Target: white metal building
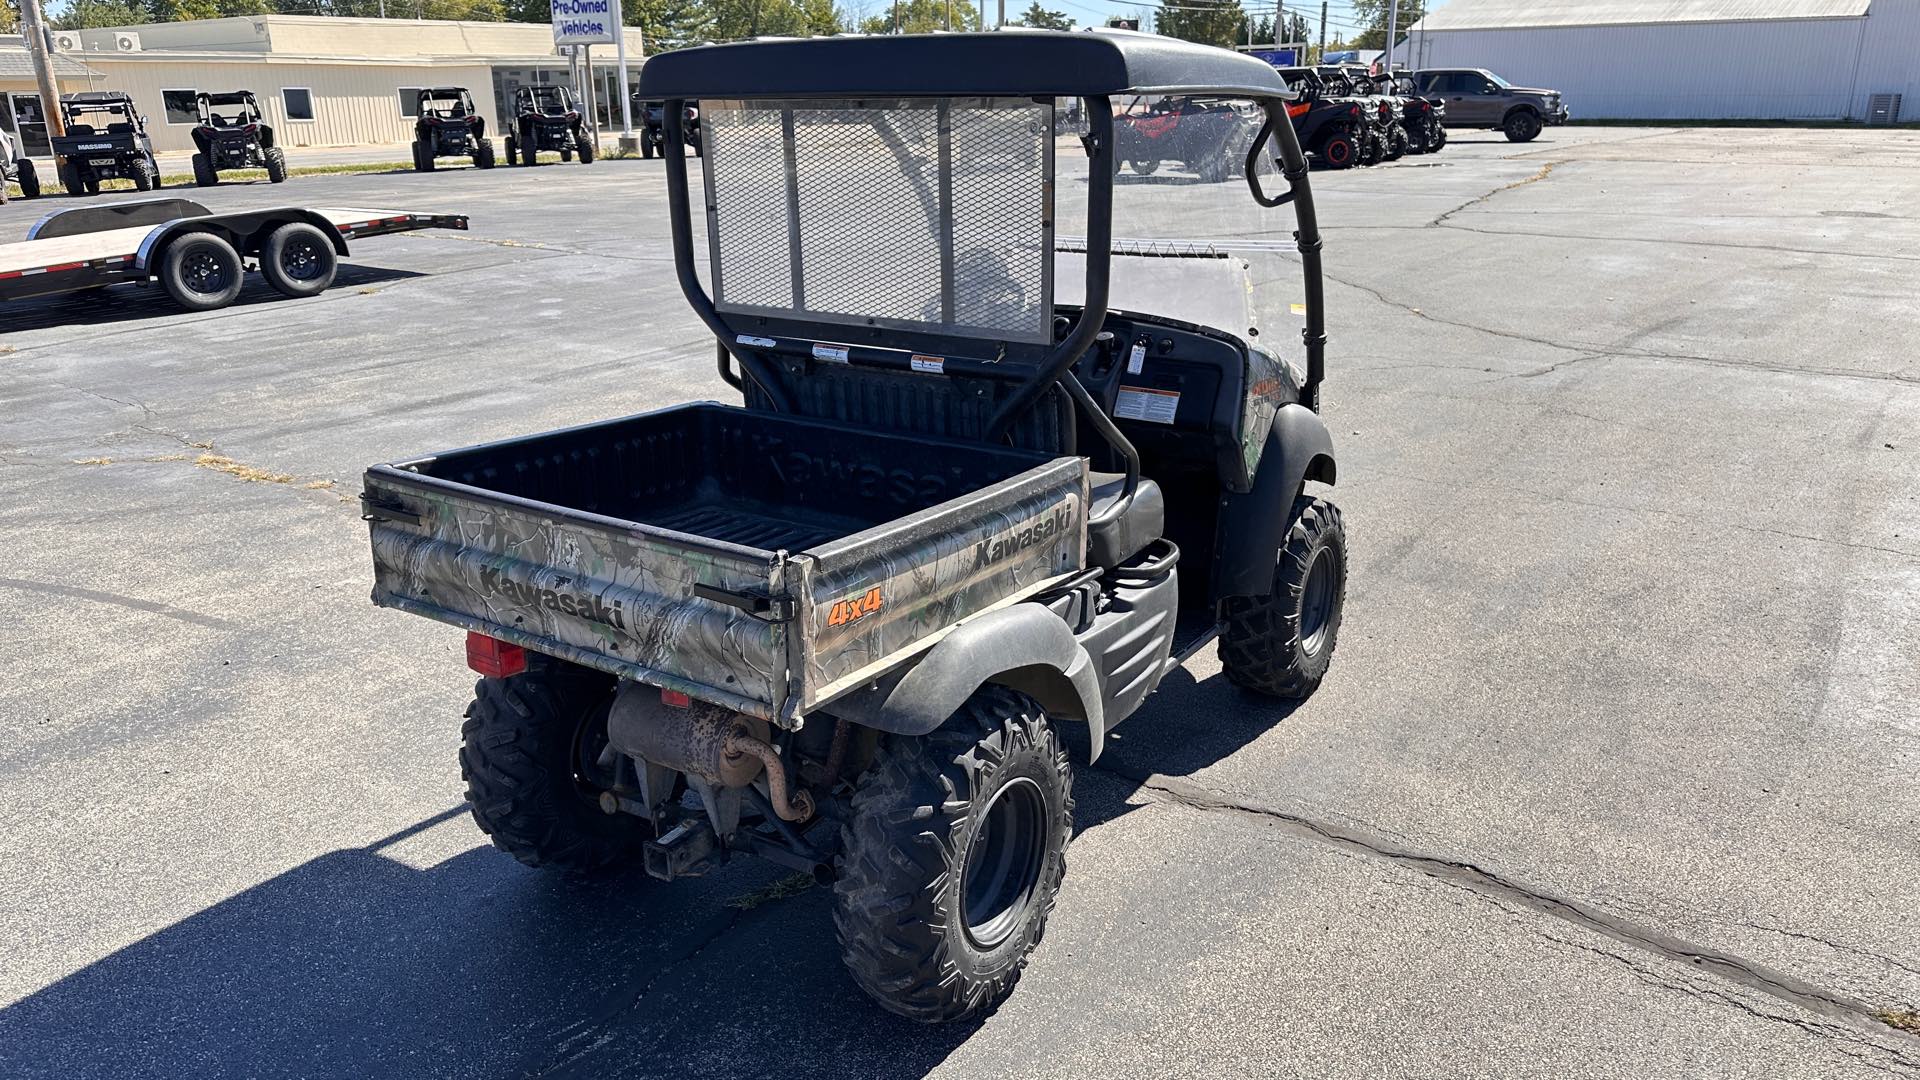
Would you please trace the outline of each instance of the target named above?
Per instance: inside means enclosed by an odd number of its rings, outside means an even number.
[[[1903,98],[1903,120],[1920,120],[1920,0],[1449,0],[1420,21],[1394,51],[1394,63],[1415,67],[1485,67],[1516,85],[1560,90],[1573,117],[1584,119],[1795,119],[1887,121],[1891,94]]]

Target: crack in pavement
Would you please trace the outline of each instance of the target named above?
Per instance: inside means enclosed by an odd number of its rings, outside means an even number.
[[[1354,851],[1419,871],[1427,876],[1558,919],[1633,947],[1637,951],[1686,965],[1805,1010],[1881,1034],[1898,1033],[1881,1019],[1875,1007],[1751,960],[1693,943],[1633,922],[1584,902],[1516,881],[1468,861],[1427,854],[1369,835],[1274,807],[1265,806],[1165,774],[1134,775],[1109,766],[1095,766],[1114,776],[1128,780],[1177,804],[1205,812],[1246,816],[1311,840]],[[1903,1063],[1920,1070],[1920,1055]]]
[[[1486,201],[1501,193],[1542,181],[1550,177],[1555,168],[1563,164],[1567,164],[1570,159],[1548,160],[1537,172],[1530,176],[1494,189],[1444,212],[1428,223],[1425,227],[1441,227],[1455,214]]]

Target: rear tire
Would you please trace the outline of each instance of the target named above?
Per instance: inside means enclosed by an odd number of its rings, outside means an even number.
[[[462,728],[461,772],[467,784],[466,799],[475,822],[496,847],[528,866],[584,876],[613,869],[634,855],[652,834],[651,825],[637,816],[604,814],[595,803],[599,792],[585,774],[582,758],[596,758],[606,739],[605,726],[615,687],[613,679],[581,668],[529,654],[529,669],[519,676],[479,679]]]
[[[578,139],[577,150],[580,163],[584,165],[592,164],[595,159],[595,148],[591,139],[583,135]]]
[[[563,141],[559,148],[559,154],[561,162],[566,163],[570,163],[573,158],[573,151],[572,146],[568,143]]]
[[[476,145],[473,156],[473,161],[476,167],[482,169],[492,169],[496,163],[496,156],[495,149],[490,139],[482,139]]]
[[[21,159],[18,164],[18,181],[23,199],[33,199],[39,197],[42,191],[36,168],[31,160]]]
[[[1344,133],[1331,135],[1323,145],[1320,151],[1320,158],[1329,168],[1342,169],[1351,167],[1354,163],[1358,153],[1357,145],[1350,136]]]
[[[287,178],[287,170],[284,152],[277,148],[265,148],[263,152],[265,168],[269,181],[276,184],[284,182]]]
[[[508,166],[515,166],[520,164],[518,156],[518,143],[513,134],[509,134],[504,137],[504,147]]]
[[[1436,122],[1432,127],[1430,139],[1430,147],[1429,152],[1437,152],[1446,144],[1448,137],[1447,128]]]
[[[414,167],[416,171],[425,172],[430,172],[434,170],[434,161],[431,145],[422,140],[416,140],[413,145]]]
[[[1271,592],[1266,596],[1226,598],[1219,654],[1225,673],[1234,684],[1268,696],[1302,700],[1313,693],[1328,670],[1343,615],[1347,567],[1346,537],[1339,509],[1328,500],[1302,495],[1295,500],[1291,525],[1277,560]]]
[[[159,276],[165,289],[176,302],[189,311],[209,311],[225,307],[237,297],[244,283],[241,259],[233,247],[221,237],[205,232],[192,232],[174,241],[168,248],[162,260]]]
[[[1409,141],[1405,129],[1396,124],[1387,131],[1385,158],[1390,161],[1399,159],[1407,153]]]
[[[654,146],[650,138],[643,138],[641,142],[642,159],[651,159],[656,156]]]
[[[259,265],[261,274],[275,290],[288,297],[304,297],[318,294],[330,286],[337,270],[337,255],[330,239],[318,228],[310,224],[295,222],[276,227],[261,247]]]
[[[1542,127],[1539,117],[1530,111],[1522,110],[1508,115],[1503,124],[1503,130],[1510,141],[1517,143],[1526,143],[1538,136]]]
[[[1129,163],[1132,169],[1136,174],[1144,176],[1153,174],[1158,168],[1160,163],[1158,159],[1148,160],[1147,159],[1131,160]]]
[[[156,186],[157,174],[153,171],[150,163],[144,160],[135,162],[129,177],[136,191],[143,192],[151,190]]]
[[[192,157],[192,170],[194,175],[196,186],[204,187],[215,186],[218,182],[218,173],[204,153],[195,153]]]
[[[855,981],[887,1010],[922,1022],[952,1021],[992,1010],[1011,992],[1043,932],[1065,870],[1065,852],[1072,830],[1071,772],[1057,736],[1037,702],[1000,686],[978,690],[942,727],[923,737],[888,736],[852,798],[852,815],[842,827],[834,919],[844,959]]]

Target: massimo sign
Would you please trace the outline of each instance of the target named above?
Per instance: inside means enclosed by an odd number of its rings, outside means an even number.
[[[614,0],[550,0],[553,35],[556,45],[615,43],[618,6]]]

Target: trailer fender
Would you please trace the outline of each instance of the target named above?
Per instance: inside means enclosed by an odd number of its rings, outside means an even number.
[[[278,208],[269,210],[240,212],[179,219],[156,226],[144,237],[135,257],[135,270],[142,274],[152,274],[171,240],[188,232],[210,232],[222,237],[244,256],[256,256],[270,231],[284,224],[299,222],[313,225],[330,238],[337,256],[348,255],[346,243],[338,228],[323,215],[302,208]]]
[[[916,662],[879,680],[875,685],[833,701],[824,711],[878,730],[901,735],[924,735],[942,726],[981,685],[1003,685],[1033,697],[1053,717],[1085,720],[1090,732],[1090,759],[1098,759],[1105,728],[1101,694],[1094,665],[1061,617],[1038,603],[1022,603],[972,619],[956,628]]]
[[[1336,473],[1332,440],[1320,416],[1298,403],[1285,405],[1274,416],[1251,490],[1224,497],[1219,518],[1217,549],[1213,578],[1213,597],[1264,595],[1272,588],[1275,560],[1290,523],[1292,504],[1307,479],[1333,485]]]

